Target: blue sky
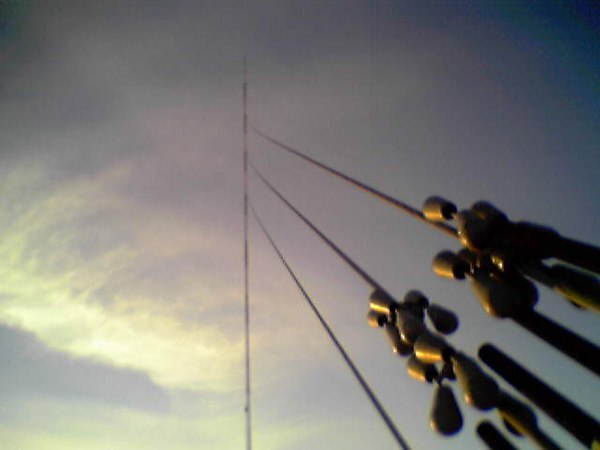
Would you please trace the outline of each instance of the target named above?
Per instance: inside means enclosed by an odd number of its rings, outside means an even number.
[[[249,57],[249,119],[261,129],[320,160],[417,206],[430,194],[442,194],[463,207],[485,197],[512,217],[552,225],[564,235],[599,245],[600,98],[598,10],[586,2],[548,2],[246,1],[167,2],[19,1],[0,1],[0,348],[4,362],[1,372],[0,440],[7,448],[32,449],[242,448],[243,442],[241,64],[244,47]],[[600,414],[596,378],[510,323],[487,318],[465,284],[436,278],[430,267],[433,254],[457,244],[250,135],[251,157],[272,182],[395,296],[415,287],[460,315],[462,325],[450,341],[473,356],[482,341],[492,342],[529,366],[592,414]],[[251,224],[251,275],[254,430],[256,449],[393,448],[393,443],[258,230]],[[365,325],[369,289],[253,178],[250,195],[281,248],[413,448],[481,448],[472,431],[482,417],[463,406],[466,422],[461,435],[443,440],[427,428],[431,389],[408,378],[402,361],[393,357],[381,333]],[[543,287],[538,309],[598,343],[597,318],[577,310]],[[568,449],[578,444],[540,414],[543,427]]]

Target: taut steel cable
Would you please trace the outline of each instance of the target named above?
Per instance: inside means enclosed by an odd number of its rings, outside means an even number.
[[[342,259],[368,284],[375,289],[379,289],[389,296],[389,293],[373,278],[334,243],[285,198],[255,167],[250,161],[249,165],[254,172],[269,189],[309,227]]]
[[[337,337],[310,297],[300,281],[275,243],[267,229],[252,205],[250,204],[251,211],[260,227],[284,266],[321,324],[327,334],[351,371],[392,435],[400,447],[405,450],[409,450],[409,446],[397,428],[381,403],[354,363]]]
[[[308,156],[301,152],[277,140],[250,124],[250,128],[259,136],[278,147],[303,159],[333,175],[346,181],[364,191],[397,208],[420,221],[425,223],[454,238],[457,238],[457,231],[451,226],[442,222],[433,222],[426,219],[421,211],[395,198],[361,182]]]

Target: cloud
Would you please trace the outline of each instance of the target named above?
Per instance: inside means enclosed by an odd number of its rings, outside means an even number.
[[[80,357],[92,357],[112,364],[146,372],[152,381],[166,388],[222,392],[236,391],[241,385],[240,371],[242,360],[241,246],[238,239],[231,239],[239,231],[228,210],[218,209],[220,195],[197,193],[201,200],[190,208],[178,201],[154,202],[148,190],[169,191],[165,186],[149,184],[136,169],[172,180],[171,188],[193,191],[194,178],[175,179],[173,163],[157,156],[148,160],[127,159],[90,177],[75,177],[51,189],[41,189],[49,175],[47,171],[15,168],[11,177],[4,181],[5,199],[15,207],[3,216],[0,247],[0,295],[0,320],[33,332],[49,347]],[[262,383],[277,382],[279,369],[289,360],[290,351],[300,342],[310,346],[313,356],[331,351],[322,347],[323,338],[319,332],[315,335],[316,323],[299,297],[284,302],[274,299],[293,287],[284,272],[276,272],[284,277],[255,285],[253,293],[256,325],[253,334],[253,348],[268,372]],[[260,270],[270,274],[278,263],[271,256]],[[183,157],[182,165],[194,160]]]
[[[53,348],[83,356],[90,356],[147,372],[154,381],[174,387],[232,389],[237,383],[233,369],[241,355],[240,328],[233,325],[226,310],[209,318],[201,317],[204,310],[238,301],[239,287],[235,287],[228,254],[231,250],[227,232],[214,231],[200,222],[190,223],[175,213],[168,215],[162,209],[123,193],[115,196],[113,186],[131,181],[131,169],[126,161],[116,167],[99,173],[91,178],[73,179],[56,188],[25,197],[12,212],[3,217],[0,272],[2,278],[0,316],[3,321],[32,331]],[[48,176],[43,170],[36,175],[15,169],[11,181],[6,181],[6,197],[18,203],[20,187]],[[223,253],[213,252],[221,247]]]
[[[179,422],[176,416],[153,421],[137,410],[119,414],[107,407],[103,416],[83,407],[71,411],[70,396],[44,409],[38,400],[19,403],[27,424],[12,448],[124,448],[184,448],[235,448],[231,430],[243,431],[240,401],[243,382],[241,216],[241,40],[246,24],[249,30],[251,120],[280,139],[416,205],[431,192],[444,192],[464,205],[474,195],[492,193],[510,205],[537,202],[529,186],[546,187],[536,179],[563,180],[561,192],[592,182],[597,152],[564,152],[563,148],[592,148],[596,136],[572,127],[569,91],[547,81],[558,72],[540,67],[540,53],[522,50],[501,21],[461,6],[382,4],[373,78],[369,78],[369,5],[364,2],[266,1],[244,11],[237,0],[212,2],[58,1],[28,2],[15,47],[0,60],[0,141],[0,321],[32,331],[49,353],[147,376],[147,381],[168,390],[177,413],[204,421]],[[257,422],[272,448],[331,448],[327,429],[356,445],[356,434],[372,437],[342,420],[357,409],[334,371],[344,371],[321,330],[265,242],[252,233],[251,272],[253,378],[257,403]],[[335,180],[329,183],[286,155],[263,152],[259,166],[309,216],[365,267],[398,293],[409,287],[431,287],[429,259],[438,249],[428,230],[407,224],[392,210],[388,216]],[[381,335],[365,328],[364,317],[367,290],[285,210],[252,183],[252,198],[302,280],[361,367],[388,376],[387,396],[399,394],[397,373]],[[563,201],[565,220],[593,210],[576,201]],[[571,158],[584,168],[567,181],[562,160]],[[328,403],[322,410],[337,416],[330,419],[312,413],[312,399]],[[558,132],[564,133],[566,144],[542,151]],[[12,444],[10,431],[0,425],[0,441]],[[250,147],[254,157],[265,143],[253,137]],[[92,369],[73,362],[73,378]],[[542,101],[553,90],[564,100]],[[451,289],[441,284],[436,296],[444,298]],[[320,424],[295,424],[299,415]],[[410,409],[411,421],[427,417]],[[428,435],[424,429],[410,427],[415,435]],[[583,216],[575,225],[593,227]],[[458,288],[450,303],[465,296]],[[26,421],[31,410],[36,411],[36,421]],[[548,206],[546,191],[537,203]],[[464,307],[461,316],[480,312]],[[396,401],[412,403],[413,395]]]
[[[13,402],[19,399],[35,397],[45,397],[88,402],[98,402],[159,413],[167,413],[169,409],[169,397],[166,391],[151,381],[147,375],[138,371],[116,367],[87,358],[79,358],[50,349],[31,333],[5,325],[0,325],[0,359],[2,363],[0,374],[0,389],[3,393],[3,402]]]

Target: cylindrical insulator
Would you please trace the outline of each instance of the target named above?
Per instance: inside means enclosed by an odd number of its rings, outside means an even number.
[[[518,437],[523,437],[523,434],[522,434],[511,425],[511,423],[505,419],[502,419],[502,422],[505,428],[512,434]],[[501,417],[503,416],[500,413]]]
[[[515,273],[514,255],[509,252],[501,251],[495,251],[489,254],[491,263],[498,269],[503,272],[508,273]]]
[[[428,220],[438,222],[451,219],[456,214],[457,210],[456,206],[451,202],[439,196],[431,196],[425,200],[422,210],[424,215]]]
[[[472,210],[481,217],[486,220],[490,220],[494,223],[503,222],[507,222],[508,220],[507,216],[500,210],[491,203],[487,201],[478,201],[472,205]]]
[[[448,436],[455,434],[462,428],[463,422],[462,416],[459,408],[451,388],[446,385],[439,385],[435,387],[433,402],[430,414],[430,427],[435,431],[443,435]]]
[[[513,274],[508,278],[509,282],[513,283],[518,290],[519,294],[519,300],[520,302],[519,307],[521,310],[525,310],[533,308],[537,304],[539,297],[538,290],[535,284],[531,281],[523,276],[519,274]]]
[[[453,252],[448,250],[440,252],[434,257],[432,264],[434,273],[441,277],[460,280],[464,279],[470,268],[468,263]]]
[[[460,241],[468,248],[472,250],[482,250],[487,246],[491,239],[490,223],[479,216],[474,212],[470,210],[463,210],[455,215],[455,221]]]
[[[419,360],[425,363],[432,364],[448,360],[454,351],[450,345],[440,336],[425,330],[415,342],[414,347],[415,354]]]
[[[437,304],[430,304],[426,311],[429,318],[437,331],[443,334],[451,334],[458,328],[459,322],[458,316],[453,312]]]
[[[399,304],[397,301],[385,292],[380,289],[375,289],[371,294],[369,299],[370,301],[370,309],[378,312],[384,314],[389,315],[398,308]]]
[[[499,388],[497,383],[484,372],[483,372],[475,361],[460,351],[451,356],[454,371],[463,391],[463,395],[465,402],[474,407],[481,410],[489,410],[497,405],[499,396]]]
[[[427,297],[419,290],[409,290],[404,297],[404,304],[418,306],[421,308],[427,308],[429,301]]]
[[[577,305],[584,308],[600,313],[600,280],[596,277],[574,269],[564,265],[556,264],[550,268],[550,274],[555,284],[554,290]]]
[[[499,396],[498,409],[503,420],[508,424],[507,429],[512,432],[519,435],[527,435],[538,428],[537,419],[534,412],[529,406],[506,393],[503,390]]]
[[[393,352],[401,356],[407,356],[413,352],[412,346],[405,343],[401,339],[399,330],[395,325],[391,323],[387,323],[385,326],[385,330],[386,336],[392,348]]]
[[[413,346],[417,338],[425,331],[425,326],[422,319],[419,318],[410,312],[405,310],[398,310],[396,315],[397,319],[397,326],[400,331],[401,338],[406,343]]]
[[[470,278],[471,287],[476,297],[487,314],[500,318],[513,317],[518,313],[521,304],[519,291],[510,283],[486,270],[481,270],[475,272]]]
[[[478,258],[477,254],[470,250],[466,248],[462,248],[456,253],[458,257],[464,260],[468,265],[470,269],[474,269],[478,264]]]
[[[371,310],[367,313],[367,321],[370,327],[377,328],[384,326],[387,322],[387,316],[377,311]]]
[[[440,379],[445,379],[453,381],[456,380],[456,376],[453,370],[452,363],[451,361],[447,361],[443,363],[443,364],[439,375]]]
[[[420,361],[414,354],[407,360],[407,369],[409,376],[419,381],[424,382],[431,383],[438,378],[438,372],[434,364],[427,364]]]

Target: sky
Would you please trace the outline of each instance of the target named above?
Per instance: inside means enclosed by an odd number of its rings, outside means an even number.
[[[551,225],[564,235],[600,246],[600,11],[589,2],[325,0],[97,1],[0,0],[0,419],[1,447],[23,450],[116,449],[244,449],[242,197],[242,58],[248,56],[249,120],[260,129],[319,160],[418,207],[429,195],[440,194],[466,208],[479,199],[489,199],[513,218]],[[249,143],[251,161],[297,206],[390,292],[400,298],[410,289],[421,289],[432,301],[457,311],[462,323],[449,342],[473,356],[482,342],[493,342],[595,416],[600,415],[600,399],[596,377],[513,324],[485,316],[466,284],[435,277],[430,261],[440,249],[457,249],[457,243],[288,155],[251,133]],[[256,450],[395,448],[393,441],[256,226],[250,222],[250,273],[253,427]],[[483,417],[501,426],[495,413],[476,413],[460,402],[466,423],[460,435],[443,439],[427,428],[432,388],[408,378],[403,361],[393,355],[381,332],[366,325],[369,288],[254,178],[250,178],[250,198],[295,271],[413,449],[482,448],[473,431]],[[537,309],[597,343],[600,339],[596,316],[576,309],[543,287]],[[579,448],[579,444],[539,412],[540,425],[567,449]]]

